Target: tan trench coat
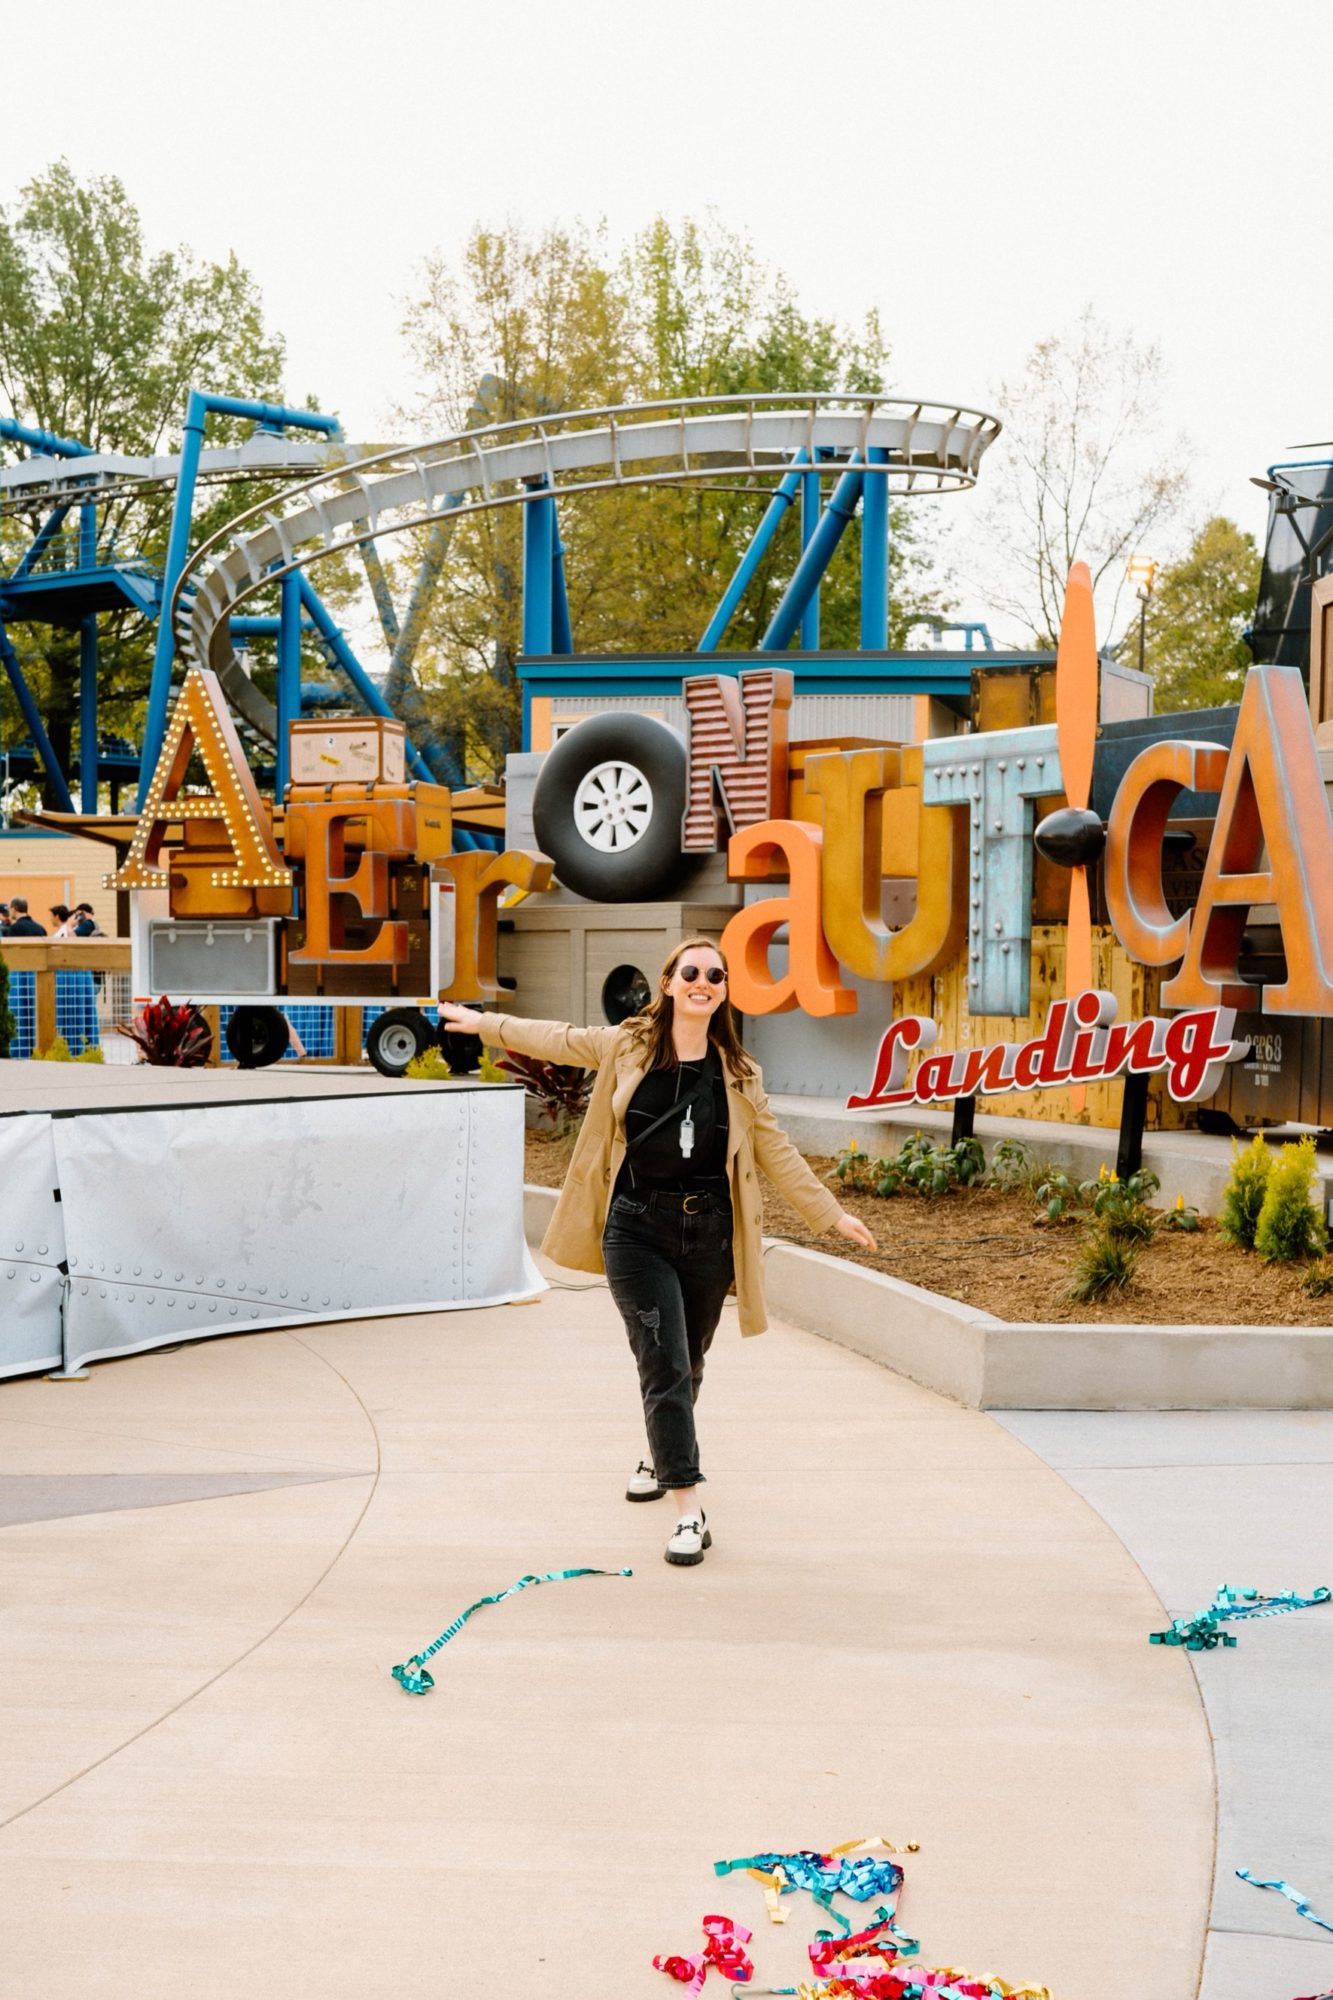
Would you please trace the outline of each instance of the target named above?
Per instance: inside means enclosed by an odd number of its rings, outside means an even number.
[[[599,1072],[555,1213],[543,1239],[542,1250],[566,1268],[602,1272],[601,1240],[612,1189],[625,1153],[625,1112],[647,1069],[640,1048],[624,1027],[587,1027],[487,1013],[480,1031],[482,1041],[543,1060],[596,1068]],[[733,1207],[733,1252],[739,1323],[743,1335],[762,1333],[767,1323],[762,1280],[762,1204],[755,1171],[761,1171],[816,1232],[830,1229],[842,1210],[832,1191],[821,1183],[780,1128],[768,1105],[758,1069],[745,1079],[734,1075],[722,1056],[728,1086],[727,1166]]]

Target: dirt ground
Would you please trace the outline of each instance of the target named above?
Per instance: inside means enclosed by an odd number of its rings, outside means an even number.
[[[960,1190],[930,1200],[904,1193],[887,1200],[864,1194],[841,1194],[843,1206],[863,1219],[880,1244],[876,1254],[863,1252],[835,1233],[813,1234],[800,1216],[765,1186],[765,1232],[884,1272],[1013,1321],[1083,1321],[1176,1324],[1203,1323],[1333,1325],[1333,1295],[1312,1299],[1302,1288],[1300,1270],[1269,1265],[1221,1241],[1214,1222],[1205,1219],[1197,1233],[1160,1232],[1144,1250],[1131,1285],[1100,1304],[1075,1303],[1063,1294],[1084,1235],[1079,1224],[1039,1224],[1030,1198],[990,1188]],[[535,1185],[561,1186],[574,1140],[528,1132],[525,1177]],[[809,1164],[821,1179],[831,1173],[832,1159],[810,1157]]]

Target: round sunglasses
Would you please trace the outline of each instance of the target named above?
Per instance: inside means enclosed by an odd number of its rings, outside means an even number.
[[[703,969],[693,964],[686,964],[677,968],[678,975],[686,984],[693,984],[703,977],[711,986],[718,986],[725,982],[727,975],[724,968],[715,966]]]

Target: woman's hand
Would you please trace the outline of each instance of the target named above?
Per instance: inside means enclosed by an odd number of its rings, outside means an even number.
[[[836,1232],[865,1249],[873,1251],[878,1248],[876,1239],[865,1224],[857,1217],[843,1210],[834,1225]]]
[[[448,1002],[440,1002],[438,1006],[439,1017],[451,1028],[459,1032],[476,1035],[480,1033],[483,1015],[480,1011]]]

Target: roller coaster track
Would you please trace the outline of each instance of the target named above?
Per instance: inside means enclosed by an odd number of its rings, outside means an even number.
[[[837,478],[853,460],[864,476],[885,478],[893,495],[915,498],[973,486],[980,459],[1001,428],[996,418],[954,405],[883,396],[775,395],[682,400],[592,409],[473,430],[328,466],[290,491],[240,514],[190,556],[167,609],[180,657],[216,670],[233,707],[261,736],[273,741],[277,716],[232,651],[228,620],[245,602],[286,574],[387,536],[534,499],[702,481],[751,482],[759,491],[787,474],[798,451],[822,476]]]
[[[61,458],[33,455],[0,467],[0,514],[17,510],[43,509],[90,498],[99,502],[175,484],[180,462],[178,454],[135,455],[92,452],[77,457]],[[362,454],[364,447],[321,439],[301,439],[259,432],[239,445],[214,447],[203,451],[198,476],[200,483],[301,478]]]

